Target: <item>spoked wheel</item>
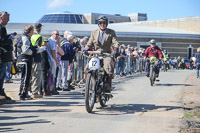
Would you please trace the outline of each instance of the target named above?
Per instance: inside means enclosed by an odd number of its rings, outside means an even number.
[[[95,89],[95,81],[94,76],[90,73],[88,73],[86,82],[85,97],[85,106],[88,113],[91,113],[95,103],[96,94]]]
[[[151,67],[150,70],[150,83],[152,87],[153,85],[155,80],[155,76],[153,71],[153,67]]]

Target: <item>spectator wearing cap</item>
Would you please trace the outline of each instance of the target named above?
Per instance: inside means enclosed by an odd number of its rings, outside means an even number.
[[[56,95],[60,93],[58,92],[57,92],[55,84],[56,70],[58,62],[57,57],[57,42],[59,39],[59,32],[58,30],[54,30],[51,35],[52,36],[48,39],[47,50],[48,55],[48,59],[50,66],[50,73],[51,73],[53,77],[52,76],[53,80],[53,86],[51,89],[50,87],[52,94]]]
[[[44,51],[42,52],[41,53],[42,58],[41,63],[41,81],[40,90],[43,94],[43,96],[49,96],[51,95],[49,90],[47,88],[47,80],[48,72],[50,68],[50,66],[48,60],[48,56],[47,51]],[[48,39],[46,38],[44,38],[44,43],[43,41],[42,47],[46,47],[48,42]]]
[[[32,98],[40,98],[43,96],[40,94],[41,90],[40,92],[41,80],[41,62],[42,58],[41,53],[38,53],[34,55],[33,56],[32,73],[31,71],[32,75],[31,84],[32,94]],[[40,35],[42,28],[42,24],[40,23],[35,23],[34,27],[35,31],[35,32],[31,38],[31,42],[33,47],[36,48],[40,48],[42,45],[44,41],[44,38]]]
[[[15,38],[11,38],[12,33],[11,35],[6,34],[8,33],[7,32],[5,25],[6,26],[9,20],[9,18],[10,14],[8,12],[2,11],[0,13],[0,100],[6,100],[10,101],[12,99],[6,95],[3,87],[3,84],[6,73],[6,66],[7,62],[12,61],[12,53],[11,49],[12,45],[12,39],[14,39]]]
[[[61,67],[63,75],[62,83],[62,87],[63,91],[70,91],[70,89],[72,89],[70,85],[70,82],[72,81],[68,81],[68,68],[70,64],[71,62],[72,64],[75,55],[75,51],[74,53],[72,45],[74,37],[73,35],[69,35],[68,32],[70,31],[65,31],[64,35],[64,39],[61,43],[64,53],[64,54],[61,58]]]

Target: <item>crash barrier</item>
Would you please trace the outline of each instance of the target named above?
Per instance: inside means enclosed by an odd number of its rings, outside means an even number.
[[[135,57],[126,56],[128,57],[119,57],[114,60],[114,71],[115,75],[119,75],[123,76],[129,74],[137,72],[141,72],[144,71],[145,67],[145,60],[141,57],[133,58]],[[85,67],[88,61],[87,57],[86,57],[81,54],[77,54],[74,63],[72,72],[72,81],[77,81],[75,82],[81,81],[81,80],[86,78],[86,75],[84,71],[85,69]]]

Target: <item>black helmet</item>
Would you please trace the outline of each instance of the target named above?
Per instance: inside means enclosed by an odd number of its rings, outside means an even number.
[[[100,24],[100,22],[106,22],[106,25],[108,25],[108,18],[105,16],[99,16],[98,20],[98,24]]]

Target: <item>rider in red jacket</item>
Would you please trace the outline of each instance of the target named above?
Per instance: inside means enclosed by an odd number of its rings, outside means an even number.
[[[162,52],[158,46],[156,46],[156,42],[153,38],[151,41],[150,39],[150,44],[151,44],[145,51],[145,57],[151,58],[149,57],[155,56],[157,58],[161,59],[163,55],[162,56]],[[150,67],[150,62],[148,59],[146,62],[145,68],[146,76],[149,77]],[[156,68],[155,73],[157,74],[157,78],[159,74],[159,64],[156,64]]]

